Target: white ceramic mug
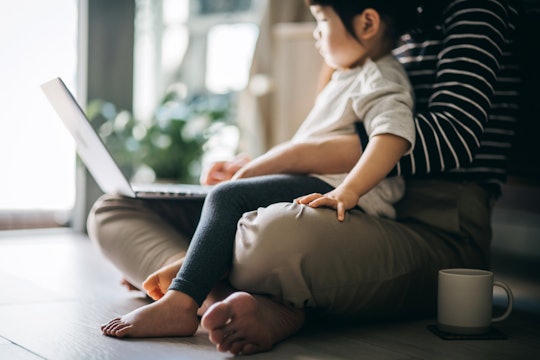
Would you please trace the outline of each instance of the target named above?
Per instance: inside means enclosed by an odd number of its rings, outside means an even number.
[[[492,272],[478,269],[445,269],[439,271],[438,284],[438,305],[437,326],[439,330],[451,333],[466,335],[481,334],[489,332],[492,323],[506,319],[512,311],[513,295],[510,288],[506,283],[495,280]],[[501,287],[506,292],[508,300],[506,309],[502,315],[495,318],[492,317],[493,297],[493,286]]]

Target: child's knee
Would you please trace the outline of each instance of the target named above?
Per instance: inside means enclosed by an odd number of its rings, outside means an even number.
[[[206,203],[227,203],[231,202],[231,199],[236,199],[242,196],[245,191],[241,183],[236,181],[227,181],[218,184],[210,191],[206,198]]]

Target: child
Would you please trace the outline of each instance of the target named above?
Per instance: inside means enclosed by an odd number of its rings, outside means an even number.
[[[412,95],[404,72],[390,54],[398,35],[406,28],[400,21],[415,13],[415,6],[402,4],[403,0],[341,1],[309,2],[310,8],[318,23],[316,37],[318,46],[325,61],[336,69],[335,76],[319,96],[312,111],[291,142],[279,146],[243,166],[234,176],[235,181],[226,181],[216,186],[205,200],[200,220],[185,257],[171,264],[167,264],[147,279],[143,285],[148,294],[157,301],[111,321],[101,327],[104,334],[117,337],[186,336],[194,334],[198,326],[197,311],[214,287],[230,270],[237,223],[244,213],[279,202],[289,202],[296,198],[298,203],[313,206],[328,206],[337,209],[338,219],[343,221],[345,211],[359,204],[366,212],[392,217],[391,202],[396,200],[402,192],[401,184],[384,178],[414,143],[414,127],[412,119]],[[361,119],[370,139],[360,159],[349,175],[283,175],[287,173],[303,174],[313,159],[302,156],[302,145],[315,139],[342,136],[354,136],[354,122]],[[297,322],[299,328],[303,322],[303,311],[291,310],[288,320]],[[267,329],[267,336],[282,338],[291,334],[282,334],[276,329]],[[366,196],[380,182],[380,187],[368,201]]]
[[[337,209],[339,221],[344,219],[344,212],[357,204],[368,214],[394,218],[395,212],[392,204],[401,198],[404,192],[404,182],[401,177],[385,178],[406,150],[411,151],[415,134],[412,111],[413,103],[412,90],[402,66],[391,54],[398,36],[406,30],[406,26],[398,23],[397,19],[388,18],[388,13],[378,12],[375,8],[388,9],[392,6],[395,14],[399,14],[401,19],[414,19],[414,9],[409,2],[388,2],[372,1],[374,8],[369,8],[366,1],[327,1],[307,0],[318,25],[314,34],[321,54],[329,66],[336,69],[331,80],[318,97],[315,106],[294,137],[293,142],[331,134],[354,133],[354,123],[360,119],[372,141],[365,148],[365,152],[350,174],[315,175],[336,188],[326,195],[312,194],[296,199],[299,204],[308,204],[313,207],[328,206]],[[343,26],[352,37],[343,36]],[[350,15],[360,13],[356,18]]]

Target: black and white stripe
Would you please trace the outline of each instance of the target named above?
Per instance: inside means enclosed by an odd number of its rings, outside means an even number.
[[[500,184],[506,180],[506,163],[518,113],[518,87],[520,80],[514,49],[514,41],[518,12],[509,0],[456,0],[448,2],[445,12],[443,26],[437,31],[429,35],[430,39],[422,39],[420,34],[403,36],[403,44],[393,52],[402,63],[410,76],[416,98],[416,124],[418,132],[416,145],[412,154],[403,158],[395,172],[405,176],[414,174],[419,175],[436,176],[442,172],[447,172],[445,178]]]

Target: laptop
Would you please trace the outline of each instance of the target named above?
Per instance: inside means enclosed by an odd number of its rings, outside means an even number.
[[[116,194],[134,198],[204,198],[212,186],[188,184],[131,184],[118,165],[80,106],[61,78],[55,78],[42,84],[41,88],[51,104],[75,140],[77,152],[83,162],[103,192],[111,194]]]

